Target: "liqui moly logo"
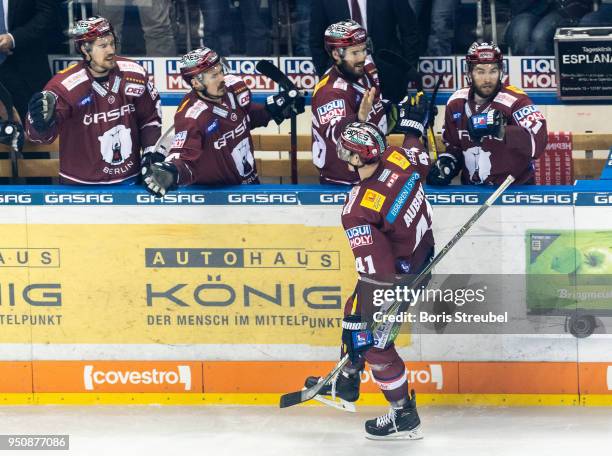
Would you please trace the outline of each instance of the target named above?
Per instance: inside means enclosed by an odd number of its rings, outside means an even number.
[[[93,365],[84,365],[83,378],[85,389],[89,391],[94,391],[98,387],[117,386],[117,389],[123,389],[120,387],[131,387],[141,385],[158,385],[161,387],[166,387],[176,385],[182,385],[185,391],[192,391],[191,366],[179,365],[174,369],[170,368],[165,370],[155,368],[151,369],[111,369],[97,368]]]
[[[229,73],[241,77],[248,87],[253,92],[273,92],[278,90],[277,84],[273,81],[260,73],[256,70],[256,66],[260,59],[246,58],[228,58],[226,62],[229,69]]]
[[[180,59],[167,59],[165,63],[166,75],[166,91],[186,91],[190,88],[187,84],[183,79],[180,72]]]
[[[523,89],[556,89],[556,71],[554,58],[521,58],[521,80]]]
[[[313,91],[319,80],[314,66],[310,58],[302,57],[298,57],[296,58],[285,58],[281,59],[281,69],[297,87],[305,91]]]
[[[359,247],[373,244],[373,239],[370,225],[362,225],[354,227],[345,230],[347,236],[349,240],[350,247],[353,249]]]
[[[419,64],[419,71],[422,75],[422,84],[424,89],[433,89],[437,81],[437,78],[441,78],[440,90],[456,90],[455,71],[455,59],[451,58],[421,58]]]

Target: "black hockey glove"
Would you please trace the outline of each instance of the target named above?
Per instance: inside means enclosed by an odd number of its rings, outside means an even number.
[[[173,190],[177,188],[178,175],[178,171],[175,165],[169,162],[160,162],[151,164],[149,167],[143,167],[141,171],[143,179],[143,184],[147,190],[157,198],[164,197],[168,190]]]
[[[45,132],[53,125],[55,118],[56,97],[50,91],[36,92],[31,98],[28,105],[28,113],[32,127],[37,131],[41,133]]]
[[[146,148],[141,158],[141,168],[149,168],[153,163],[157,163],[162,162],[165,160],[167,154],[164,146],[160,146],[158,150],[153,150],[153,146],[149,147],[151,148]]]
[[[6,121],[0,121],[0,143],[5,144],[12,147],[14,150],[21,151],[23,147],[25,136],[23,128],[21,124],[16,122]]]
[[[417,137],[421,137],[432,120],[435,113],[429,113],[428,108],[428,101],[426,96],[423,92],[419,92],[414,96],[407,96],[396,106],[397,114],[397,120],[393,132],[404,134],[411,134]]]
[[[360,315],[354,314],[344,317],[342,324],[343,331],[342,333],[343,353],[348,353],[351,362],[356,363],[365,352],[374,345],[373,335],[366,322],[362,322]]]
[[[294,90],[280,92],[277,95],[269,96],[266,101],[265,107],[275,122],[279,125],[286,119],[290,118],[292,114],[302,114],[305,110],[305,98],[300,92],[294,89]]]
[[[444,186],[449,185],[453,178],[458,174],[457,165],[457,161],[452,157],[444,155],[439,157],[435,164],[431,167],[426,180],[428,185]]]
[[[505,132],[505,120],[501,112],[495,109],[492,109],[487,112],[473,115],[468,119],[467,130],[470,138],[475,144],[479,144],[484,136],[492,136],[498,139],[503,139]]]

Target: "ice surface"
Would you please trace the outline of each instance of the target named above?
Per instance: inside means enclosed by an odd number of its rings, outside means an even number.
[[[204,406],[16,406],[0,408],[1,434],[70,434],[70,450],[51,454],[133,456],[238,455],[279,455],[302,456],[334,455],[359,456],[409,455],[472,456],[476,455],[551,456],[595,454],[608,454],[612,445],[612,408],[560,407],[520,408],[475,408],[419,407],[425,438],[420,441],[373,442],[363,438],[363,422],[387,411],[381,407],[360,407],[355,415],[323,407],[296,407],[282,410],[272,407]],[[17,456],[30,453],[14,451]]]

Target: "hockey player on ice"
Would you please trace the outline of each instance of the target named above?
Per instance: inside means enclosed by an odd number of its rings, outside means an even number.
[[[141,164],[164,160],[165,150],[153,150],[161,132],[161,109],[159,95],[144,68],[134,61],[115,55],[115,37],[112,26],[107,20],[101,17],[93,17],[77,22],[72,31],[76,50],[84,60],[59,72],[47,84],[42,92],[34,94],[29,103],[26,130],[30,140],[38,143],[51,144],[59,135],[60,182],[71,184],[114,184],[136,180],[140,173]]]
[[[209,48],[199,48],[183,56],[180,66],[181,76],[191,88],[180,103],[174,118],[175,135],[168,159],[143,170],[144,182],[147,189],[156,196],[162,196],[168,191],[180,186],[195,184],[218,185],[253,184],[259,183],[253,152],[251,129],[264,126],[272,119],[278,124],[291,117],[292,112],[304,113],[304,96],[292,98],[285,92],[269,97],[264,106],[252,102],[251,93],[244,81],[237,76],[225,74],[224,66],[218,54]]]
[[[356,269],[360,275],[354,294],[347,301],[344,311],[341,357],[348,353],[351,361],[329,385],[324,386],[320,393],[333,400],[338,399],[353,402],[359,398],[360,376],[366,362],[370,365],[374,379],[391,405],[389,413],[365,423],[366,437],[372,439],[421,439],[420,421],[416,408],[416,397],[413,391],[409,394],[405,365],[396,350],[393,342],[396,326],[390,325],[373,335],[368,321],[372,321],[374,288],[383,288],[393,285],[402,274],[418,274],[433,259],[434,241],[431,227],[432,211],[424,193],[423,182],[430,166],[429,157],[417,138],[427,126],[412,122],[404,131],[409,149],[387,146],[385,137],[376,125],[364,122],[354,122],[346,125],[340,133],[337,145],[337,157],[353,172],[357,173],[360,182],[351,190],[342,212],[342,222],[355,258]],[[415,111],[410,115],[404,113],[404,117],[423,118],[426,101],[412,99],[399,107],[405,111]],[[310,388],[319,381],[320,377],[308,377],[305,385]]]
[[[336,151],[337,138],[346,125],[355,121],[366,121],[376,124],[383,133],[387,134],[387,122],[385,108],[381,98],[378,72],[368,50],[368,39],[366,30],[354,21],[350,20],[332,24],[326,29],[324,37],[325,48],[335,63],[325,74],[314,89],[312,100],[312,151],[313,163],[319,170],[321,183],[342,184],[352,185],[360,181],[357,173],[347,169],[346,165],[337,158]]]
[[[499,48],[493,43],[474,43],[470,46],[466,58],[469,87],[456,91],[447,102],[442,139],[446,145],[446,151],[440,154],[428,177],[428,183],[434,185],[448,185],[460,171],[462,184],[483,184],[500,185],[510,173],[516,178],[515,184],[534,184],[534,170],[533,161],[543,153],[547,142],[547,128],[544,116],[523,91],[513,86],[503,84],[503,57]]]

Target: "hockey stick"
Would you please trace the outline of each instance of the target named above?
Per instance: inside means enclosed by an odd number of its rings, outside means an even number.
[[[463,236],[514,181],[514,177],[509,175],[506,179],[499,187],[485,202],[471,218],[465,223],[453,237],[440,251],[430,263],[408,284],[413,287],[419,285],[433,269],[456,244]],[[284,394],[280,399],[280,408],[284,408],[299,404],[312,399],[320,392],[322,388],[334,378],[349,363],[349,357],[347,353],[342,358],[325,378],[311,387],[300,391]],[[387,309],[387,315],[393,315],[399,310],[403,303],[400,301],[396,301]],[[384,317],[380,321],[374,324],[372,329],[373,335],[385,324]]]
[[[279,84],[280,87],[287,91],[288,97],[295,98],[299,95],[299,91],[295,84],[275,65],[271,62],[267,60],[260,60],[256,66],[256,70]],[[297,126],[296,113],[295,111],[291,113],[290,124],[290,142],[291,178],[292,184],[298,184],[297,155]]]

